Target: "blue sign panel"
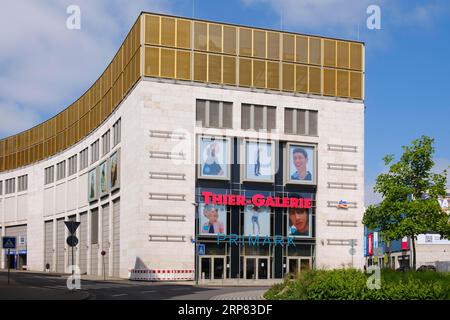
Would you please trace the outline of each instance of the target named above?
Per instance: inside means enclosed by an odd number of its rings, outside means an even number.
[[[14,237],[3,237],[3,249],[15,249],[16,247],[16,238]]]
[[[198,255],[201,256],[205,255],[205,245],[203,244],[199,244],[198,247]]]

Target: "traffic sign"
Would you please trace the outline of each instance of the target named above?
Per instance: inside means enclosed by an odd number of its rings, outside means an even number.
[[[106,255],[106,251],[102,250],[104,251],[101,251],[101,255],[104,256]]]
[[[3,237],[3,249],[15,249],[16,247],[16,238],[14,237]]]
[[[72,221],[66,221],[64,222],[69,231],[69,232],[71,235],[75,234],[76,231],[80,224],[80,222]]]
[[[77,237],[73,235],[72,235],[68,237],[66,241],[69,247],[73,247],[77,246],[77,245],[79,241]]]
[[[203,244],[199,244],[198,247],[198,255],[201,256],[205,255],[205,245]]]
[[[351,256],[352,254],[352,256],[356,254],[356,249],[352,248],[350,248],[349,252]]]

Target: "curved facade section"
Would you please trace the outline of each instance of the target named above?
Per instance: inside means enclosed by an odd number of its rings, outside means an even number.
[[[86,93],[75,102],[59,114],[45,122],[31,129],[13,136],[0,140],[0,172],[12,170],[37,162],[55,155],[80,141],[92,132],[107,118],[123,99],[140,77],[140,69],[141,17],[139,17],[112,61],[103,74]]]

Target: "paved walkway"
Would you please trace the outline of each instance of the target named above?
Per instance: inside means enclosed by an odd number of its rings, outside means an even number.
[[[211,298],[210,300],[266,300],[261,296],[268,290],[255,290],[253,291],[244,291],[225,294],[219,295]]]

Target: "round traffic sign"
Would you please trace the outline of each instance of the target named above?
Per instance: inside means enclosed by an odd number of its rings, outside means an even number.
[[[350,255],[355,255],[356,253],[356,249],[352,248],[349,250]]]
[[[79,241],[77,237],[73,235],[72,235],[68,237],[66,241],[67,243],[70,247],[74,247],[77,246],[77,245]]]
[[[101,255],[104,256],[106,255],[106,253],[103,249],[103,251],[101,251]]]

